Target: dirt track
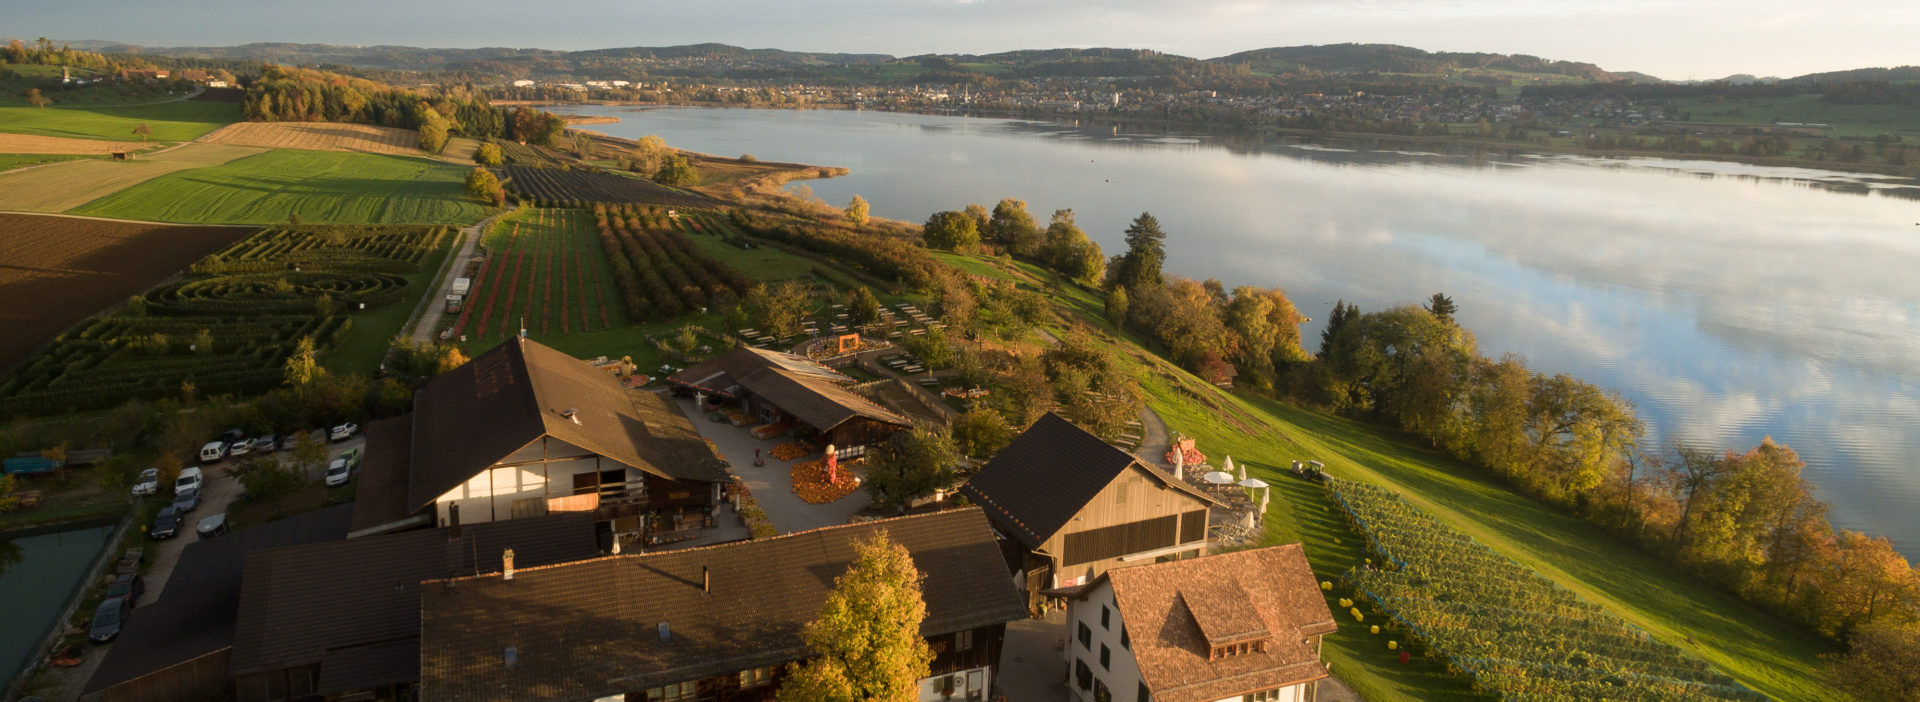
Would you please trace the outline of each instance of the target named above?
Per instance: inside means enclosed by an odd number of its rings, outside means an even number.
[[[150,142],[123,142],[24,134],[0,133],[0,153],[19,154],[69,154],[102,155],[118,151],[136,151],[157,145]]]

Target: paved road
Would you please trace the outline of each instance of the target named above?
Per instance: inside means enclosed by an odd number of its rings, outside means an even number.
[[[438,285],[424,297],[411,324],[413,342],[420,343],[437,341],[435,335],[439,324],[445,313],[444,299],[454,280],[463,276],[467,262],[472,260],[481,238],[489,225],[497,218],[513,212],[518,208],[516,203],[515,208],[488,218],[474,225],[462,229],[463,239],[461,247],[444,267],[445,271]]]

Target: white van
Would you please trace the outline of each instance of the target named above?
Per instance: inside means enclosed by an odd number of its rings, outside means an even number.
[[[189,490],[199,490],[203,485],[203,471],[197,467],[188,467],[181,470],[174,485],[174,494],[178,495]]]
[[[227,444],[221,441],[214,441],[206,444],[200,449],[199,456],[200,463],[210,463],[220,461],[226,456],[227,448]]]

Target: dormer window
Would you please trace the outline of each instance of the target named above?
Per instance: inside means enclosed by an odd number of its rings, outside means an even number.
[[[1266,652],[1267,640],[1259,640],[1242,642],[1217,646],[1212,646],[1210,654],[1210,661],[1256,653]]]

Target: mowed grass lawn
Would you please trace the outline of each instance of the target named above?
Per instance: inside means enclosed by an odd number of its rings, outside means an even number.
[[[262,149],[246,147],[199,143],[190,143],[155,154],[141,156],[132,161],[116,161],[94,158],[81,159],[0,175],[0,210],[58,213],[82,206],[133,186],[169,174],[221,165],[243,157],[264,153]]]
[[[72,214],[167,222],[268,224],[288,221],[293,215],[308,223],[402,223],[471,224],[496,210],[466,195],[463,182],[468,170],[424,159],[371,154],[292,150],[276,150],[216,166],[175,173],[156,178],[74,209]]]
[[[151,141],[191,141],[219,127],[241,120],[240,105],[233,103],[188,100],[177,102],[126,107],[68,108],[0,107],[0,131],[54,136],[122,140],[136,140],[132,130],[144,122],[152,130]]]

